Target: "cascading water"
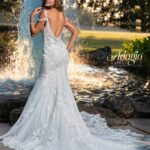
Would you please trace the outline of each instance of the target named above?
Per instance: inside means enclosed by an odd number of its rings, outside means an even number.
[[[35,7],[40,5],[40,0],[35,1],[25,0],[24,1],[22,7],[20,16],[19,20],[18,29],[18,38],[16,42],[16,49],[10,59],[12,60],[10,64],[0,73],[0,79],[3,80],[9,79],[15,81],[21,80],[34,79],[37,73],[37,67],[35,66],[39,66],[40,55],[42,48],[41,38],[41,34],[34,38],[35,39],[31,38],[29,31],[29,15],[32,9]]]
[[[41,0],[24,0],[22,6],[19,20],[18,29],[18,39],[16,43],[17,45],[15,52],[13,54],[10,59],[12,60],[10,65],[3,70],[4,71],[0,73],[0,79],[4,79],[8,78],[12,80],[30,79],[34,79],[36,78],[38,74],[39,68],[41,61],[42,45],[43,47],[42,38],[42,34],[40,33],[36,36],[33,39],[30,35],[29,26],[29,16],[32,10],[35,8],[40,6],[42,2]],[[68,18],[71,18],[76,25],[76,19],[72,19],[74,18],[77,18],[73,12],[72,9],[74,7],[73,2],[73,0],[67,0],[63,1],[64,6],[65,14]],[[37,19],[37,15],[35,18],[35,22]]]
[[[21,10],[18,27],[18,38],[16,42],[16,48],[12,55],[10,59],[11,63],[5,68],[0,72],[0,81],[1,79],[0,85],[3,87],[12,87],[9,89],[14,89],[15,92],[15,84],[19,84],[19,83],[27,85],[29,84],[30,85],[34,83],[38,75],[41,62],[41,56],[43,48],[43,38],[41,33],[40,33],[36,36],[33,39],[30,34],[29,23],[29,18],[30,14],[34,8],[41,6],[42,2],[41,0],[24,0],[22,5]],[[76,19],[72,18],[77,18],[73,12],[73,9],[74,5],[71,5],[75,2],[72,0],[65,0],[64,2],[63,0],[65,14],[68,18],[72,20],[76,25]],[[66,42],[65,37],[66,39],[67,32],[64,33],[66,34],[62,34],[62,39]],[[10,93],[8,92],[0,89],[0,92],[6,93]],[[35,18],[35,22],[37,20],[38,14]]]

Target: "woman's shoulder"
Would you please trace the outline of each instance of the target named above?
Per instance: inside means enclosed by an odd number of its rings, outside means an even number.
[[[61,11],[60,12],[60,13],[65,20],[68,20],[68,18],[65,14],[65,12]]]
[[[38,20],[46,19],[46,10],[43,8],[39,14]]]
[[[64,19],[66,18],[65,13],[62,11],[60,11],[55,8],[48,10],[48,14],[51,14],[51,16],[57,16],[59,14],[60,17]]]

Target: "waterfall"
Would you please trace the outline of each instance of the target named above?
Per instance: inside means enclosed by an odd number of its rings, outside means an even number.
[[[22,80],[24,81],[29,80],[33,80],[36,78],[36,74],[37,74],[40,62],[40,55],[42,51],[42,35],[40,34],[36,37],[35,38],[31,38],[29,30],[29,16],[31,12],[33,9],[41,4],[41,1],[39,0],[24,0],[21,9],[19,21],[18,26],[18,38],[16,42],[16,50],[14,51],[12,56],[10,56],[11,63],[5,68],[0,73],[0,77],[1,81],[5,81],[5,80],[9,81],[10,80],[17,81]]]
[[[18,38],[16,42],[17,46],[16,49],[11,57],[11,62],[8,67],[4,68],[4,69],[0,74],[0,80],[4,81],[5,80],[21,81],[25,82],[30,81],[35,81],[38,75],[41,61],[41,53],[42,55],[43,45],[42,34],[40,33],[36,36],[33,39],[30,35],[29,24],[29,16],[33,9],[41,5],[41,0],[24,0],[22,6],[19,20],[18,29]],[[76,6],[74,4],[73,6],[74,0],[64,0],[63,2],[65,14],[66,16],[67,17],[74,21],[77,20],[73,18],[77,18],[72,8]],[[35,20],[36,21],[37,20],[37,16],[36,15]],[[63,36],[64,40],[65,43],[65,36]]]

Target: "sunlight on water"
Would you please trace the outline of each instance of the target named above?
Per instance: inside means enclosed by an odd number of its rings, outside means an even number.
[[[84,88],[100,88],[108,83],[105,82],[105,77],[101,78],[102,74],[104,73],[103,70],[97,68],[91,67],[87,65],[74,64],[70,63],[68,67],[68,72],[70,79],[72,82],[72,84],[77,84],[81,89]],[[110,84],[111,86],[111,83]]]
[[[29,16],[32,10],[36,7],[40,6],[41,4],[41,0],[24,0],[23,5],[21,11],[18,27],[18,39],[16,43],[16,49],[10,59],[11,60],[10,65],[9,65],[0,72],[0,79],[2,80],[6,80],[8,79],[18,81],[24,79],[28,80],[26,79],[34,80],[37,78],[39,71],[40,66],[43,47],[43,42],[42,38],[43,38],[41,33],[36,36],[37,37],[31,38],[29,28]],[[75,21],[76,21],[75,17],[77,18],[78,17],[72,15],[76,15],[75,14],[72,8],[75,8],[75,5],[73,5],[73,0],[68,0],[64,1],[64,8],[66,17]],[[37,19],[37,15],[35,18],[35,22]],[[64,36],[64,43],[65,41],[65,34]]]
[[[9,78],[13,80],[19,80],[23,78],[28,78],[29,74],[28,69],[29,71],[29,68],[33,67],[33,60],[29,58],[31,57],[31,52],[28,47],[30,47],[30,44],[28,40],[24,40],[20,41],[19,38],[17,42],[17,46],[16,50],[11,57],[11,62],[8,67],[6,67],[4,71],[0,72],[0,79],[2,80],[6,80],[4,79]]]
[[[16,42],[16,48],[11,57],[10,55],[10,64],[6,67],[0,73],[0,86],[4,87],[5,88],[0,89],[0,93],[7,94],[12,93],[16,94],[15,93],[21,94],[23,90],[23,85],[28,86],[28,85],[32,85],[37,77],[39,72],[41,61],[42,52],[43,48],[43,37],[41,33],[40,33],[36,36],[33,39],[30,35],[29,24],[29,17],[32,10],[37,7],[41,5],[41,0],[24,0],[24,1],[22,5],[21,12],[19,20],[18,29],[18,38]],[[74,0],[65,0],[64,3],[64,12],[66,17],[72,21],[75,25],[79,26],[78,18],[76,12],[76,5],[74,4]],[[64,30],[62,38],[65,44],[66,40],[67,41],[68,37],[68,33],[69,31]],[[75,58],[71,57],[70,60],[76,59],[78,56],[74,55]],[[35,20],[36,21],[37,20],[37,16],[36,15]],[[82,63],[81,62],[78,58],[78,62]],[[75,77],[73,74],[71,75]],[[94,77],[93,80],[94,82]],[[7,88],[10,87],[9,89]]]
[[[118,89],[122,86],[126,84],[127,81],[133,79],[133,77],[129,72],[124,70],[125,69],[114,68],[116,67],[111,66],[107,68],[100,68],[88,65],[89,64],[83,64],[82,61],[80,65],[80,59],[77,59],[76,63],[71,61],[70,62],[68,66],[68,75],[71,85],[72,85],[75,97],[79,100],[86,101],[92,101],[96,100],[102,95],[106,92],[116,91],[113,89]],[[97,91],[96,93],[92,93],[92,91]]]

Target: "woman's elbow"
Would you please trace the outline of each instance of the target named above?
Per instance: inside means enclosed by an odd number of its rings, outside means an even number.
[[[36,28],[35,29],[31,29],[30,31],[31,37],[35,37],[33,36],[37,35],[38,31]]]
[[[36,35],[32,34],[31,33],[31,37],[34,37]]]
[[[34,32],[30,32],[32,38],[33,37],[37,34]]]
[[[78,35],[80,32],[78,29],[73,33],[76,35]]]
[[[40,31],[38,30],[33,31],[35,32],[31,32],[31,36],[33,37],[37,35]]]

